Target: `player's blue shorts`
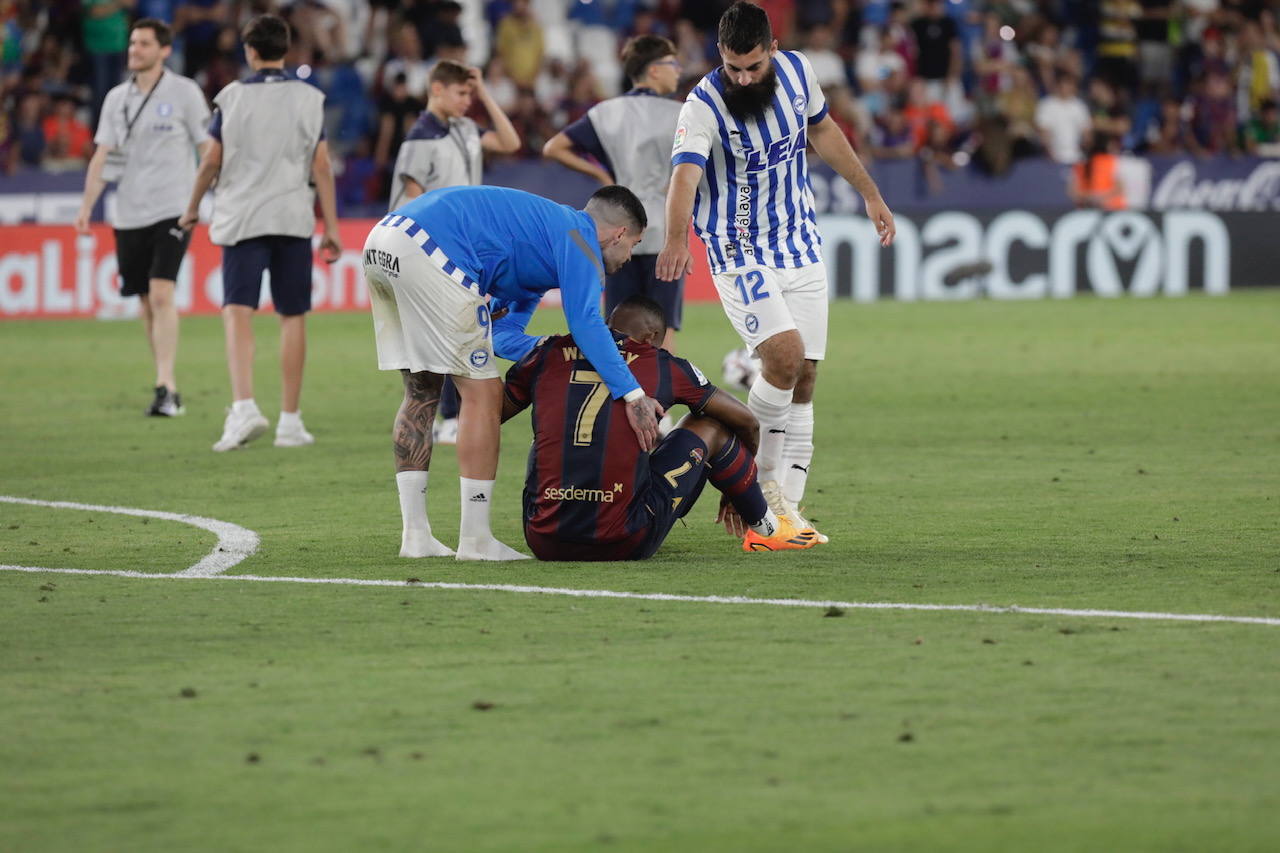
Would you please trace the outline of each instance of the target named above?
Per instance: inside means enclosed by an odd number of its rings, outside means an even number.
[[[251,238],[223,248],[222,262],[224,305],[242,305],[257,309],[260,302],[262,273],[269,268],[271,296],[276,312],[285,316],[304,314],[311,310],[312,278],[312,252],[310,238],[271,235]]]

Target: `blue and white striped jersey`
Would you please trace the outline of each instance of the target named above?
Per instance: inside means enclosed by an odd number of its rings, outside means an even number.
[[[679,116],[672,154],[672,164],[695,163],[704,169],[697,193],[693,216],[694,228],[707,247],[709,265],[714,273],[755,265],[793,269],[822,261],[806,155],[807,127],[824,119],[829,109],[809,62],[800,52],[779,51],[771,61],[777,80],[774,102],[762,115],[741,120],[730,113],[722,97],[725,86],[720,67],[707,74],[689,94]]]

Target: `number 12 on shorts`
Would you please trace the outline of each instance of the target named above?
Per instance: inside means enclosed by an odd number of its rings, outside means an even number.
[[[759,270],[752,270],[735,278],[735,285],[739,289],[744,305],[749,305],[754,301],[760,301],[769,297],[769,293],[764,289],[765,277]]]

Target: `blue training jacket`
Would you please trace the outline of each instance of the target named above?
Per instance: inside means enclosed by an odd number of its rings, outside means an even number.
[[[586,213],[523,191],[489,186],[461,186],[435,190],[417,197],[397,208],[392,214],[410,218],[465,276],[477,285],[480,294],[489,294],[491,313],[505,307],[509,313],[493,322],[493,347],[497,356],[518,362],[538,341],[524,332],[544,292],[559,287],[568,327],[579,347],[616,399],[640,387],[622,358],[600,312],[605,270],[594,222]]]

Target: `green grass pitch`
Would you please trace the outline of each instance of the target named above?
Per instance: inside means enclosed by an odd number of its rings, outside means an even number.
[[[0,572],[0,851],[276,851],[1275,850],[1280,823],[1280,626],[1013,613],[804,608],[582,598],[461,590]],[[178,373],[189,415],[173,421],[145,418],[149,362],[137,323],[8,323],[0,327],[0,495],[187,513],[233,522],[258,532],[262,546],[232,574],[532,585],[688,595],[1089,609],[1280,617],[1280,289],[1209,298],[1002,303],[833,305],[830,357],[820,370],[816,460],[806,505],[832,543],[806,553],[744,555],[713,525],[707,497],[652,561],[639,564],[472,564],[401,560],[389,430],[400,395],[398,376],[376,372],[367,316],[314,316],[303,409],[315,447],[277,451],[268,437],[241,453],[212,454],[228,396],[218,318],[184,319]],[[0,564],[171,573],[190,566],[215,547],[212,533],[164,520],[0,503]],[[717,305],[690,305],[679,348],[714,379],[734,339]],[[516,546],[528,421],[506,426],[494,531]],[[453,449],[436,450],[429,509],[439,537],[456,541],[458,498]],[[258,398],[272,420],[278,412],[274,320],[259,318]],[[537,328],[556,331],[561,315],[543,311]]]

